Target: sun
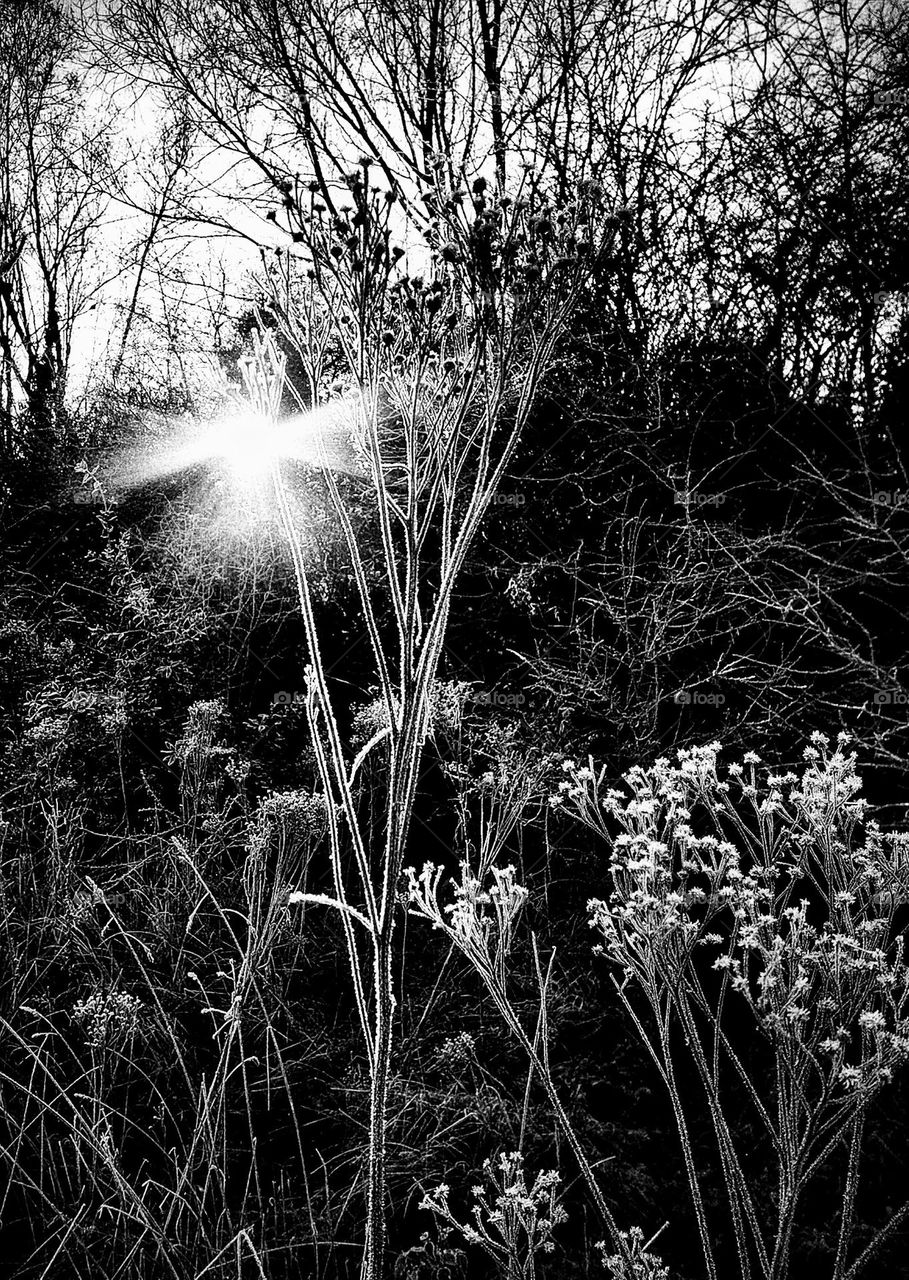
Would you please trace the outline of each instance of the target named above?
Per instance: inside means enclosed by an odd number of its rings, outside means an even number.
[[[223,420],[211,428],[198,443],[201,455],[221,465],[232,483],[242,489],[259,490],[272,478],[275,466],[286,452],[286,446],[280,439],[274,423],[255,414],[245,414],[235,418]]]
[[[105,469],[111,491],[119,495],[148,486],[166,485],[170,502],[177,494],[195,510],[198,537],[231,555],[257,545],[266,550],[283,542],[289,513],[300,535],[310,536],[315,509],[311,500],[313,480],[320,473],[344,473],[362,479],[367,475],[360,443],[362,396],[353,393],[326,401],[305,411],[280,417],[260,412],[251,401],[233,404],[206,418],[188,413],[178,419],[150,421],[143,439],[114,453]]]

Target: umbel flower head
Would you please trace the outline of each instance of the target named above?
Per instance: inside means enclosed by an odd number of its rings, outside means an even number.
[[[669,1269],[658,1257],[649,1252],[649,1246],[653,1241],[645,1242],[644,1233],[639,1227],[632,1227],[629,1231],[620,1233],[623,1241],[627,1247],[627,1254],[609,1254],[604,1243],[599,1246],[603,1254],[603,1261],[611,1280],[669,1280]]]
[[[466,861],[460,864],[460,881],[450,880],[454,895],[453,901],[443,907],[438,900],[444,868],[426,862],[419,877],[413,868],[406,868],[407,897],[412,913],[428,919],[436,929],[442,930],[485,976],[497,978],[504,984],[505,961],[511,949],[516,924],[527,898],[527,890],[515,882],[515,867],[491,868],[492,883],[485,887],[471,872]]]
[[[324,831],[327,821],[327,805],[324,797],[301,790],[271,792],[259,801],[251,835],[251,842],[258,847],[267,843],[272,836],[288,841],[317,836]]]
[[[534,1275],[533,1255],[554,1252],[553,1230],[568,1217],[558,1201],[560,1177],[554,1169],[540,1172],[531,1185],[527,1185],[521,1152],[501,1153],[496,1163],[488,1159],[483,1164],[484,1182],[473,1186],[472,1224],[458,1222],[449,1205],[450,1188],[444,1183],[423,1197],[420,1207],[431,1212],[451,1229],[458,1231],[468,1243],[480,1246],[496,1262],[505,1266],[506,1274]]]
[[[75,1003],[72,1011],[73,1017],[84,1029],[89,1044],[95,1048],[109,1047],[127,1040],[137,1032],[143,1013],[143,1003],[136,997],[121,991],[110,990],[105,992],[98,991]]]

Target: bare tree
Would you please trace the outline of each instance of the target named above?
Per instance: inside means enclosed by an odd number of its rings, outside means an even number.
[[[96,239],[107,207],[100,180],[107,163],[112,121],[102,93],[87,106],[86,68],[79,63],[77,29],[62,7],[44,0],[23,4],[4,3],[0,12],[0,126],[5,163],[0,174],[0,347],[5,367],[5,450],[51,449],[66,386],[73,332],[77,320],[93,305],[104,283],[103,250]],[[33,435],[29,445],[12,438],[14,404],[27,405]]]

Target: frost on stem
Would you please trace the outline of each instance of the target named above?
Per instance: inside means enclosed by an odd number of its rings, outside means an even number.
[[[540,1172],[531,1186],[527,1185],[521,1152],[501,1153],[495,1166],[488,1158],[483,1165],[486,1182],[491,1184],[495,1199],[483,1184],[472,1187],[474,1202],[472,1212],[473,1224],[458,1222],[449,1205],[449,1187],[444,1183],[423,1197],[420,1207],[431,1212],[450,1229],[454,1229],[469,1243],[481,1247],[504,1271],[509,1278],[529,1278],[535,1275],[535,1256],[539,1253],[552,1254],[555,1249],[553,1230],[568,1217],[558,1201],[559,1174],[551,1170]]]

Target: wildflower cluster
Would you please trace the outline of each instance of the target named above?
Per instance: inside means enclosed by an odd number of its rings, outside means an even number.
[[[627,1253],[607,1254],[605,1245],[601,1245],[604,1264],[612,1280],[669,1280],[669,1269],[659,1258],[648,1251],[650,1241],[645,1243],[643,1231],[638,1227],[633,1227],[629,1231],[621,1233],[621,1237],[627,1248]]]
[[[213,745],[218,726],[226,711],[224,703],[219,699],[207,701],[198,701],[190,705],[187,711],[187,720],[180,738],[173,745],[169,759],[182,763],[185,767],[195,760],[200,761],[210,755],[227,753],[230,749],[218,748]]]
[[[358,706],[354,714],[351,727],[350,739],[353,744],[358,746],[367,742],[380,732],[390,730],[392,726],[392,722],[386,702],[383,698],[377,697],[369,702]]]
[[[572,200],[549,194],[529,165],[513,195],[493,193],[482,175],[466,186],[439,189],[433,203],[439,219],[429,238],[442,264],[466,263],[471,277],[490,301],[498,290],[506,290],[517,299],[533,300],[553,268],[579,266],[598,252],[597,231],[614,231],[621,219],[604,212],[604,190],[598,183],[580,183]]]
[[[461,725],[465,703],[469,695],[471,685],[464,681],[445,681],[435,680],[430,684],[427,697],[428,707],[428,729],[430,733],[443,732],[449,734],[455,734]],[[368,703],[360,705],[354,715],[350,740],[357,745],[365,743],[382,731],[392,729],[392,723],[384,698],[376,697]]]
[[[559,1174],[552,1170],[540,1172],[531,1186],[527,1185],[521,1152],[502,1153],[494,1169],[491,1159],[484,1162],[484,1172],[495,1193],[494,1201],[483,1184],[472,1187],[474,1202],[472,1210],[473,1225],[457,1221],[449,1206],[449,1187],[443,1184],[424,1196],[420,1207],[428,1210],[462,1235],[468,1243],[480,1246],[496,1263],[503,1266],[506,1276],[528,1278],[535,1275],[535,1256],[539,1253],[551,1254],[556,1249],[552,1236],[556,1227],[566,1220],[567,1214],[558,1202]]]
[[[461,726],[465,702],[470,694],[471,686],[467,681],[445,681],[435,680],[430,687],[430,721],[433,732],[443,731],[448,734],[456,733]]]
[[[25,719],[24,740],[32,746],[43,765],[49,765],[69,747],[70,751],[79,749],[77,744],[86,742],[82,732],[93,722],[107,735],[116,738],[122,735],[128,722],[125,695],[122,690],[89,687],[83,684],[73,685],[70,677],[54,676],[45,682],[24,704]],[[48,653],[48,661],[54,662],[65,656],[65,652]]]
[[[902,938],[891,939],[893,907],[909,895],[906,837],[884,837],[873,822],[858,833],[866,812],[853,755],[845,752],[845,738],[831,751],[824,735],[815,734],[801,775],[766,772],[753,752],[718,776],[718,743],[679,752],[677,766],[662,758],[650,769],[635,768],[625,777],[630,796],[602,787],[603,775],[568,761],[557,799],[608,840],[612,894],[589,904],[593,926],[603,935],[601,952],[652,993],[660,984],[703,991],[694,958],[698,947],[715,953],[711,968],[748,1003],[761,1030],[787,1052],[809,1057],[819,1075],[846,1090],[875,1090],[909,1054],[909,975]]]
[[[95,1048],[112,1045],[127,1039],[135,1034],[139,1026],[143,1008],[142,1002],[136,997],[123,992],[110,991],[94,993],[85,1000],[76,1001],[72,1011],[74,1019],[84,1027],[89,1044]]]
[[[515,882],[515,867],[491,868],[492,884],[487,888],[471,873],[467,862],[461,862],[461,881],[450,880],[454,890],[454,901],[442,908],[438,899],[444,868],[426,863],[418,877],[413,868],[406,868],[407,898],[412,913],[428,919],[436,929],[441,929],[487,980],[496,977],[504,988],[505,962],[513,943],[515,926],[528,896],[527,890]]]
[[[326,827],[327,807],[324,797],[299,790],[283,792],[271,792],[260,800],[254,820],[252,843],[258,847],[264,847],[272,836],[288,843],[308,837],[317,837]]]
[[[447,1038],[436,1052],[436,1063],[438,1067],[456,1070],[468,1066],[475,1061],[476,1048],[474,1038],[469,1032],[462,1031],[455,1036]]]
[[[528,804],[545,801],[549,779],[556,757],[534,748],[528,749],[520,739],[518,725],[497,719],[471,721],[460,744],[461,750],[454,759],[450,756],[441,762],[443,769],[463,796],[476,795],[495,801],[506,810],[524,811]]]

